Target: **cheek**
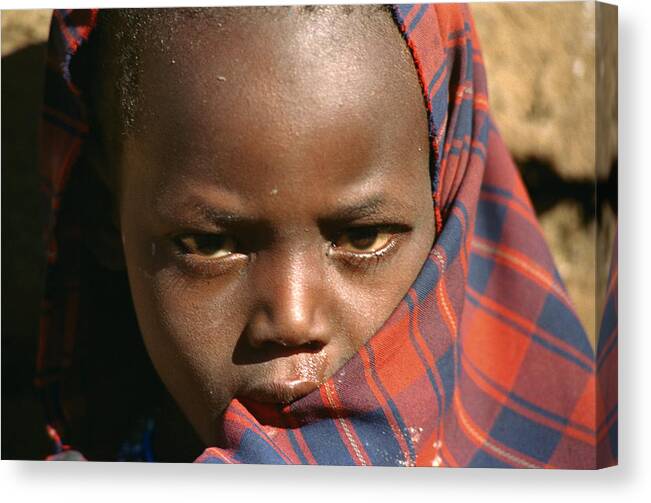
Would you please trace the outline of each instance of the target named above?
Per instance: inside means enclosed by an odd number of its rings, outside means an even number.
[[[164,272],[153,277],[137,273],[130,275],[135,305],[145,341],[153,356],[164,355],[173,361],[173,366],[191,368],[193,372],[220,374],[220,379],[227,375],[233,349],[243,326],[243,318],[236,307],[239,303],[237,299],[222,292],[217,292],[207,283],[186,288],[180,280],[167,278]]]
[[[237,384],[237,375],[232,360],[233,350],[241,333],[245,317],[236,307],[245,301],[237,299],[237,293],[210,282],[194,282],[190,284],[171,268],[159,268],[155,256],[142,252],[151,250],[151,245],[138,238],[138,233],[126,233],[125,252],[133,300],[142,336],[149,355],[161,379],[204,441],[209,442],[213,439],[213,429],[218,416],[231,399]]]

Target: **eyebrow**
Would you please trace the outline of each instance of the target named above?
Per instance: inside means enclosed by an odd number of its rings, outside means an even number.
[[[258,225],[265,222],[260,219],[252,216],[245,215],[222,208],[216,207],[191,197],[190,200],[165,204],[164,202],[160,202],[156,205],[159,215],[167,220],[174,221],[180,223],[184,222],[189,225],[193,222],[203,221],[212,225],[230,226],[234,227],[239,226],[249,226]]]
[[[352,221],[375,215],[386,206],[386,200],[377,194],[363,201],[354,203],[338,208],[327,216],[318,220],[330,222],[345,222]],[[230,212],[226,210],[200,204],[195,207],[203,217],[217,224],[234,226],[245,225],[263,224],[268,222],[266,220]]]
[[[364,218],[376,214],[386,206],[386,201],[381,195],[374,195],[360,202],[356,202],[352,204],[339,208],[321,220],[336,222],[340,222],[351,221]]]
[[[224,209],[216,208],[202,204],[195,205],[199,215],[200,215],[212,223],[225,226],[254,226],[263,225],[268,223],[267,219],[262,219],[255,217],[234,213]]]
[[[183,205],[179,206],[175,205],[162,212],[177,221],[180,216],[189,223],[198,218],[207,223],[229,227],[248,227],[257,228],[269,226],[270,222],[265,217],[261,218],[257,216],[247,215],[210,205],[200,201],[194,200],[189,206]],[[324,216],[318,218],[319,222],[326,225],[351,222],[374,216],[381,212],[384,216],[399,216],[402,205],[397,209],[394,202],[389,204],[384,194],[373,194],[364,199],[345,203]],[[384,215],[389,210],[391,215]],[[190,207],[192,211],[188,214]]]

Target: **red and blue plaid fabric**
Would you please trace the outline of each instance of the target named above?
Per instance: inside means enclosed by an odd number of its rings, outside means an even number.
[[[72,205],[62,204],[71,172],[79,156],[88,128],[85,109],[79,91],[72,81],[70,74],[70,64],[81,44],[88,38],[96,23],[98,10],[55,10],[51,21],[47,55],[44,99],[40,129],[40,148],[39,155],[42,183],[41,189],[49,214],[44,231],[47,260],[45,288],[41,309],[39,344],[36,364],[37,372],[35,383],[43,398],[49,433],[55,426],[61,430],[63,418],[61,387],[65,370],[71,365],[79,314],[80,239],[80,215]]]
[[[197,462],[355,465],[551,468],[597,468],[617,463],[617,341],[616,270],[611,271],[610,291],[596,357],[557,272],[523,184],[490,115],[482,56],[468,7],[458,4],[395,5],[393,15],[413,56],[427,104],[432,145],[431,168],[437,238],[432,251],[412,287],[384,325],[351,359],[316,391],[286,406],[266,406],[234,400],[223,414],[223,445],[209,447]],[[55,392],[74,340],[76,310],[74,268],[76,238],[74,221],[60,218],[58,202],[86,131],[81,101],[67,71],[71,59],[94,26],[97,11],[57,11],[53,17],[43,133],[43,165],[54,216],[47,235],[51,252],[39,364],[39,384]]]

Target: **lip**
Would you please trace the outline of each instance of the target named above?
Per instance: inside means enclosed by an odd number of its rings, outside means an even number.
[[[259,379],[254,379],[247,386],[241,397],[247,399],[263,403],[271,403],[286,404],[296,400],[314,391],[324,382],[328,365],[328,358],[324,350],[314,353],[296,353],[292,355],[271,360],[264,366],[269,367]]]

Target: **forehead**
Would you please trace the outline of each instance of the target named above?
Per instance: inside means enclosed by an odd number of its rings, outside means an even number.
[[[160,105],[175,107],[169,115],[174,118],[182,110],[191,110],[199,105],[232,118],[255,107],[257,113],[294,114],[287,119],[296,120],[325,108],[329,114],[336,105],[354,111],[366,105],[380,105],[385,108],[398,108],[402,106],[400,92],[405,86],[405,78],[414,75],[413,62],[396,26],[388,12],[362,10],[353,14],[341,15],[341,6],[306,14],[296,8],[251,8],[211,9],[217,14],[203,18],[175,16],[163,17],[144,30],[140,68],[140,87],[144,95],[144,115],[153,118],[162,113]],[[249,100],[249,106],[244,110],[242,100]]]
[[[160,23],[146,33],[146,49],[142,53],[140,80],[141,101],[135,144],[147,158],[155,160],[157,178],[179,181],[178,171],[239,188],[255,173],[257,180],[268,179],[271,185],[284,180],[299,186],[321,181],[326,189],[386,171],[395,174],[405,169],[404,157],[427,145],[426,113],[413,62],[398,30],[389,14],[378,10],[344,15],[336,8],[306,14],[290,8],[274,9],[224,9],[224,15],[211,18]]]

